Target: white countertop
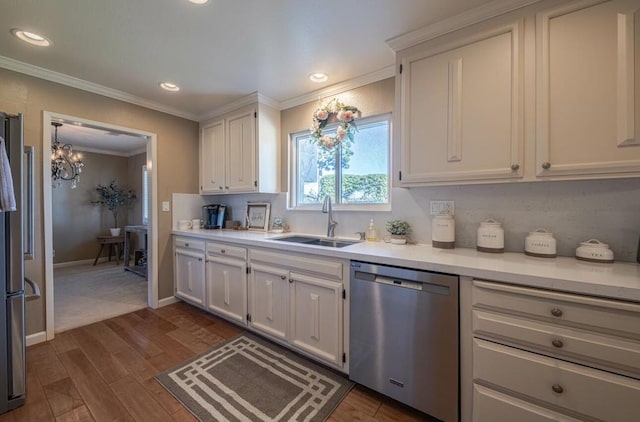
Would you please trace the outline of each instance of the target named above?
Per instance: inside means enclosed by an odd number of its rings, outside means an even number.
[[[633,263],[622,263],[605,264],[584,262],[568,257],[546,258],[535,258],[519,253],[489,254],[466,248],[458,248],[450,250],[437,249],[428,244],[394,245],[380,241],[376,242],[364,242],[341,248],[334,248],[277,241],[272,239],[287,236],[295,235],[300,233],[269,233],[250,231],[218,230],[199,230],[172,230],[174,235],[188,236],[210,240],[223,241],[250,247],[267,247],[281,250],[303,252],[330,257],[371,262],[455,274],[528,286],[640,302],[640,265]]]

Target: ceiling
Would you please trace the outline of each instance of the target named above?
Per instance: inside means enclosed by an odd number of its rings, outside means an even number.
[[[114,0],[102,1],[72,0],[4,0],[0,17],[0,56],[46,69],[126,93],[164,107],[169,112],[196,120],[208,115],[217,108],[254,92],[258,92],[279,102],[386,68],[394,64],[394,53],[384,41],[491,2],[487,0],[213,0],[203,5],[192,4],[186,0]],[[48,37],[54,45],[44,48],[26,44],[11,35],[11,28],[25,29]],[[327,72],[330,80],[321,84],[311,82],[306,76],[315,71]],[[158,85],[160,81],[170,81],[182,87],[179,92],[164,92]]]

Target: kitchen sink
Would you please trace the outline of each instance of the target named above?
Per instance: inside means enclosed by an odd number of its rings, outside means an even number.
[[[340,248],[359,243],[361,241],[341,240],[326,238],[321,238],[309,236],[292,235],[273,239],[272,240],[310,245],[322,246],[327,247],[336,248]]]

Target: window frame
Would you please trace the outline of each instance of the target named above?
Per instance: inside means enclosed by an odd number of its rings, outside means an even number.
[[[392,113],[388,112],[362,118],[356,121],[358,128],[369,124],[386,121],[388,126],[387,159],[387,173],[388,177],[387,182],[388,202],[379,204],[368,203],[333,203],[333,209],[340,211],[391,211],[392,203],[392,156],[393,128]],[[296,211],[319,211],[322,207],[322,203],[314,204],[298,204],[298,176],[299,172],[298,164],[297,138],[311,135],[311,131],[308,129],[307,130],[290,133],[288,145],[289,147],[289,188],[287,204],[287,210]],[[325,126],[324,132],[331,131],[337,128],[338,122]],[[342,168],[336,168],[335,175],[342,180]]]

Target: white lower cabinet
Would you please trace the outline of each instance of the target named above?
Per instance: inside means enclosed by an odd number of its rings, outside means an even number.
[[[194,241],[182,238],[176,238],[174,244],[175,258],[174,273],[175,295],[191,303],[201,307],[205,307],[205,273],[204,250],[204,243],[199,241]]]
[[[231,319],[242,323],[246,322],[247,308],[247,265],[245,261],[207,256],[206,263],[207,303],[207,308],[211,311],[219,313]]]
[[[318,278],[295,273],[291,273],[291,310],[292,314],[291,321],[291,340],[294,345],[327,361],[340,366],[342,360],[342,314],[343,310],[342,303],[342,284]]]
[[[346,262],[323,259],[306,255],[286,254],[264,250],[250,250],[251,272],[249,287],[249,308],[251,328],[275,339],[290,345],[335,367],[345,370],[346,357],[345,350],[344,288],[343,279],[348,279]]]
[[[213,242],[207,242],[206,247],[206,308],[210,311],[233,321],[245,324],[247,312],[247,252],[246,248]]]
[[[249,310],[251,317],[250,326],[256,330],[278,339],[286,341],[288,337],[289,313],[289,280],[288,271],[258,264],[253,264],[251,270],[249,294]]]
[[[589,421],[636,422],[640,413],[640,339],[637,334],[640,323],[640,307],[637,303],[613,300],[518,286],[474,279],[471,298],[472,305],[471,316],[473,335],[472,355],[473,393],[473,422],[527,421]]]

